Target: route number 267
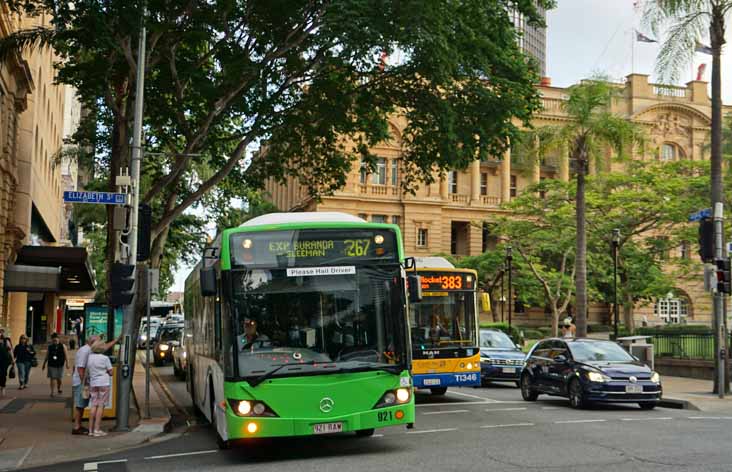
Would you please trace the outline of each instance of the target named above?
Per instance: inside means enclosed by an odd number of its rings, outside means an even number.
[[[366,239],[361,239],[359,240],[344,240],[345,250],[345,255],[348,257],[362,257],[368,255],[368,249],[370,244],[370,240]]]

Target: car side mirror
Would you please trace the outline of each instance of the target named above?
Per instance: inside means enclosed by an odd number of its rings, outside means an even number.
[[[204,297],[213,296],[217,295],[217,286],[216,271],[214,267],[209,267],[200,269],[200,285],[201,295]]]
[[[562,355],[555,356],[553,360],[558,363],[566,363],[568,360],[566,356]]]
[[[408,291],[409,301],[412,303],[417,303],[422,301],[422,292],[421,277],[417,275],[409,275],[407,278]]]
[[[516,343],[515,345],[517,349],[521,350],[522,348],[522,346],[520,344]]]

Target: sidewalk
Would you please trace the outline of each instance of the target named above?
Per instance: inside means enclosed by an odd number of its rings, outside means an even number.
[[[115,420],[103,420],[102,429],[109,432],[108,436],[95,438],[71,434],[72,425],[71,414],[71,370],[67,370],[63,382],[63,395],[51,397],[46,373],[40,367],[45,356],[45,351],[38,353],[39,367],[32,369],[28,389],[18,390],[18,379],[8,380],[6,396],[0,399],[0,471],[26,467],[38,466],[92,457],[135,446],[148,441],[162,432],[165,428],[167,411],[156,409],[154,413],[163,417],[141,421],[134,400],[130,409],[130,432],[110,432],[115,424]],[[144,389],[144,369],[137,362],[134,389],[138,390],[140,377]],[[73,357],[76,351],[68,351],[72,358],[69,365],[73,366]],[[158,395],[154,394],[153,402],[159,402]]]
[[[727,395],[724,399],[720,399],[717,394],[711,393],[713,386],[711,380],[707,380],[667,376],[662,376],[663,391],[663,401],[667,403],[664,406],[683,408],[707,412],[726,413],[732,413],[732,395]]]

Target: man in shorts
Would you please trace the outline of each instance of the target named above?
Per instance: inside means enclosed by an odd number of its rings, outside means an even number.
[[[59,335],[54,332],[51,336],[52,341],[47,350],[47,354],[42,366],[42,370],[48,366],[48,371],[47,375],[50,383],[50,394],[53,398],[55,391],[55,386],[59,395],[62,395],[62,382],[64,374],[64,367],[69,370],[68,354],[64,345],[60,340]]]

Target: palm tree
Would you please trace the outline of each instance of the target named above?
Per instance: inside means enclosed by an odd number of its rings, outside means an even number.
[[[585,337],[587,333],[587,251],[586,228],[585,178],[591,159],[599,160],[604,158],[606,149],[611,149],[618,158],[623,158],[632,152],[632,146],[642,140],[642,132],[636,124],[611,111],[613,98],[620,93],[620,88],[602,78],[595,78],[570,87],[568,100],[562,104],[568,120],[565,125],[557,127],[544,127],[533,130],[537,138],[542,140],[542,145],[535,148],[540,153],[549,148],[566,148],[569,152],[570,157],[576,164],[576,220],[575,279],[576,291],[575,302],[577,337]]]
[[[725,43],[725,22],[732,8],[732,0],[655,0],[646,2],[643,16],[645,22],[657,36],[666,33],[657,59],[656,70],[663,79],[677,80],[680,71],[692,61],[695,50],[700,41],[709,41],[712,54],[712,83],[711,150],[711,205],[713,209],[716,202],[723,202],[722,151],[722,135],[721,56],[722,48]]]
[[[656,68],[662,77],[676,80],[680,69],[691,61],[699,40],[708,40],[711,46],[712,60],[712,83],[711,150],[710,175],[711,185],[711,208],[724,201],[722,168],[723,164],[722,133],[723,124],[721,90],[721,55],[725,40],[725,22],[732,9],[732,0],[657,0],[647,2],[644,12],[644,20],[656,35],[666,32],[666,37],[662,44],[658,57]],[[725,325],[725,321],[722,295],[716,294],[714,298],[714,326]],[[721,389],[717,375],[719,363],[719,356],[715,356],[715,372],[714,391],[718,393]],[[719,352],[727,342],[726,333],[720,341],[720,336],[715,336],[715,352]],[[724,370],[728,371],[726,358]]]

